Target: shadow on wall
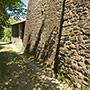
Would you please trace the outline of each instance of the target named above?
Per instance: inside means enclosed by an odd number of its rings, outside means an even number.
[[[41,24],[40,30],[38,34],[38,36],[33,49],[31,52],[31,53],[37,57],[38,57],[37,51],[38,47],[41,37],[44,27],[45,23],[45,17],[43,21],[42,22],[42,26]],[[36,54],[37,54],[37,55],[36,56]]]
[[[55,60],[54,58],[55,62],[54,65],[54,69],[56,76],[57,79],[58,67],[58,62],[59,62],[58,58],[60,45],[61,41],[62,31],[63,27],[64,17],[65,5],[66,0],[63,0],[62,11],[60,23],[60,28],[58,38],[58,42],[56,51]]]
[[[45,43],[45,45],[42,53],[41,58],[44,59],[44,63],[47,59],[48,61],[48,58],[50,58],[52,54],[53,50],[53,47],[55,43],[57,33],[58,29],[59,28],[55,26],[52,31],[48,39]]]
[[[31,44],[30,39],[31,41],[30,37],[31,39],[31,34],[29,34],[27,42],[27,45],[25,49],[25,52],[29,52],[29,51]]]
[[[57,26],[56,28],[55,26],[51,33],[48,39],[45,43],[45,45],[41,55],[41,57],[43,60],[44,63],[47,59],[48,61],[48,58],[50,58],[52,54],[53,50],[53,47],[55,43],[56,37],[58,30]],[[41,24],[40,30],[38,34],[38,36],[33,49],[31,52],[30,49],[30,44],[31,46],[30,39],[31,35],[29,35],[27,47],[26,45],[26,51],[29,52],[30,51],[30,55],[34,55],[37,59],[38,58],[41,52],[41,50],[39,50],[39,41],[40,43],[42,33],[44,29],[45,23],[45,19],[46,19],[45,17],[43,21],[42,22],[42,26]],[[58,43],[56,47],[57,48],[56,52],[55,61],[55,66],[54,64],[55,68],[59,65],[57,65],[58,61],[57,59],[59,51],[60,45],[61,34],[62,30],[63,20],[64,10],[63,11],[62,9],[62,13],[60,25],[60,29],[58,39]],[[67,0],[63,0],[63,10],[64,8],[65,2]],[[55,33],[56,34],[53,33],[54,31]]]
[[[39,45],[41,38],[42,33],[44,29],[45,23],[45,19],[46,19],[45,17],[43,21],[42,22],[42,26],[41,24],[40,30],[38,34],[38,36],[33,49],[31,52],[30,50],[30,46],[31,44],[30,39],[31,35],[29,35],[28,39],[28,43],[26,47],[26,51],[29,52],[30,51],[30,55],[34,55],[36,58],[37,59],[39,57],[40,53],[41,55],[42,60],[43,58],[44,60],[42,61],[48,60],[48,58],[50,58],[52,54],[53,50],[53,47],[55,43],[56,38],[55,40],[58,30],[57,26],[56,28],[55,26],[51,33],[48,39],[45,43],[44,49],[43,49],[42,54],[41,53],[41,49],[43,48],[40,48],[39,49]],[[58,57],[60,45],[61,38],[62,34],[63,22],[64,13],[65,3],[66,0],[63,0],[62,11],[60,22],[60,27],[59,31],[58,40],[56,48],[56,54],[54,60],[55,61],[54,68],[55,72],[58,73]],[[56,34],[52,33],[54,32],[54,29],[57,29],[55,30]]]

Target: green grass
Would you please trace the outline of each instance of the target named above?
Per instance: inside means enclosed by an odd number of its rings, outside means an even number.
[[[15,53],[9,45],[4,45],[2,50],[0,54],[0,72],[2,76],[3,77],[8,75],[7,70],[8,70],[7,63],[7,59],[5,59],[3,53],[4,55],[3,51],[4,52],[12,54],[13,58],[13,60],[17,61],[19,65],[23,66],[22,67],[33,79],[37,80],[38,83],[41,84],[44,82],[38,78],[40,77],[35,74],[34,73],[33,69],[30,68],[27,64],[24,59],[23,59]],[[66,84],[65,80],[66,79],[62,76],[58,75],[58,78],[57,78],[60,83],[61,83],[65,82]],[[71,86],[72,90],[74,90],[74,86],[72,84],[68,83],[67,83],[69,86],[70,88]],[[28,57],[32,59],[35,57]],[[8,88],[8,85],[4,86]],[[39,61],[41,61],[40,58]],[[18,45],[18,47],[19,47],[19,46]],[[71,85],[69,85],[69,84],[70,84]]]
[[[8,69],[7,62],[8,64],[8,58],[6,58],[4,54],[7,53],[8,53],[9,50],[11,54],[12,50],[10,46],[8,45],[3,45],[1,50],[0,57],[0,72],[2,77],[4,77],[8,75],[7,71]]]
[[[20,65],[22,65],[23,68],[28,72],[29,72],[30,75],[32,73],[32,69],[28,66],[26,65],[25,61],[21,58],[19,58],[21,57],[17,55],[16,52],[15,53],[9,45],[4,45],[2,50],[2,54],[1,52],[0,55],[0,67],[1,71],[0,69],[2,75],[5,76],[7,73],[7,67],[6,63],[7,65],[7,60],[5,59],[3,55],[4,53],[3,52],[10,53],[13,55],[13,59],[17,61]]]

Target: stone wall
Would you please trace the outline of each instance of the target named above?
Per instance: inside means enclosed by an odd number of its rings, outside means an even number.
[[[58,66],[58,73],[62,74],[68,79],[75,85],[79,88],[82,88],[84,84],[87,88],[89,86],[90,82],[90,1],[88,0],[47,0],[29,0],[29,4],[27,16],[25,31],[24,40],[24,50],[30,53],[30,55],[34,55],[36,57],[42,58],[43,62],[49,64],[53,64],[56,62],[55,57],[59,58],[58,59],[57,62],[58,60],[57,68]],[[64,2],[64,1],[65,1],[65,5]],[[57,56],[56,54],[57,52]]]
[[[72,82],[73,83],[77,86],[79,87],[83,84],[87,86],[90,85],[90,1],[88,0],[81,0],[79,3],[79,0],[77,2],[74,0],[70,1],[67,1],[65,7],[64,21],[63,28],[62,32],[61,43],[60,42],[61,45],[58,57],[60,61],[59,66],[60,73],[64,74],[67,78],[69,78]]]

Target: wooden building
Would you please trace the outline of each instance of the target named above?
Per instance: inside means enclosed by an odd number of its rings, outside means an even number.
[[[12,42],[18,43],[22,43],[24,38],[24,34],[25,24],[26,20],[22,20],[24,21],[20,21],[15,23],[11,25],[12,27],[12,37],[11,38]]]

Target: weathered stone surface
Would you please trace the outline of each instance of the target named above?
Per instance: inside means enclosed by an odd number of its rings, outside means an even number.
[[[61,73],[70,79],[74,85],[75,84],[78,88],[80,88],[88,86],[90,87],[90,83],[88,82],[90,79],[90,1],[88,0],[66,0],[65,4],[65,8],[63,25],[60,44],[59,44],[60,46],[58,56],[58,64],[59,72]],[[30,0],[28,10],[26,23],[24,39],[24,48],[26,52],[27,50],[30,54],[43,59],[43,62],[47,62],[51,64],[54,63],[54,58],[55,58],[58,41],[59,40],[58,36],[60,35],[59,31],[61,27],[60,28],[61,22],[61,16],[63,8],[62,6],[63,0]]]

